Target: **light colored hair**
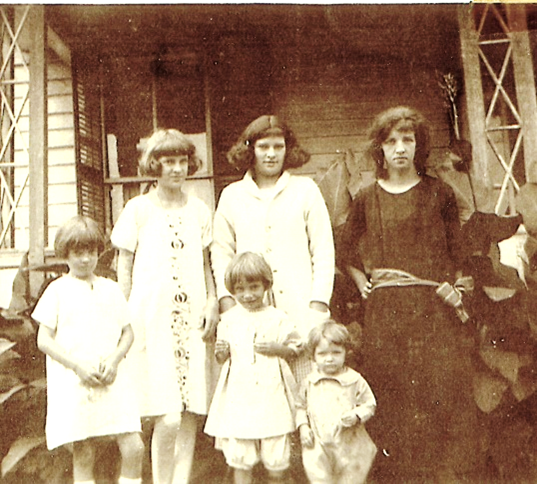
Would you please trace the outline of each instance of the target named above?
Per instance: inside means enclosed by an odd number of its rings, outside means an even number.
[[[141,175],[159,177],[162,172],[162,166],[158,158],[165,156],[179,156],[184,155],[188,156],[188,175],[194,174],[201,166],[201,161],[197,156],[195,146],[191,140],[181,132],[175,129],[157,129],[148,140],[139,162],[139,171]]]
[[[71,251],[92,250],[96,250],[100,253],[104,252],[105,240],[103,234],[96,221],[86,216],[75,216],[69,220],[59,228],[56,234],[54,246],[56,256],[63,259],[67,259]]]
[[[343,346],[347,352],[352,349],[352,344],[350,334],[345,326],[333,320],[329,320],[316,326],[310,331],[306,348],[311,358],[314,356],[315,350],[320,343],[322,339],[326,339],[329,342],[339,346]]]
[[[235,285],[243,279],[249,282],[258,281],[262,281],[267,290],[272,287],[273,281],[272,271],[269,265],[261,255],[250,252],[245,252],[239,254],[234,257],[228,266],[225,275],[225,286],[230,293],[234,294]]]

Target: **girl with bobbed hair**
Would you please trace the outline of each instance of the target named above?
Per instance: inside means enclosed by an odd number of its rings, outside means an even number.
[[[365,304],[362,353],[363,359],[362,373],[374,389],[380,403],[376,417],[369,427],[373,439],[384,451],[378,453],[374,469],[375,481],[384,482],[455,482],[465,479],[472,470],[473,436],[477,417],[472,396],[470,352],[465,350],[468,345],[465,329],[456,312],[436,290],[445,282],[453,285],[462,272],[463,257],[457,203],[453,190],[441,180],[425,175],[424,168],[429,150],[428,130],[423,116],[414,109],[399,106],[380,113],[372,124],[369,152],[377,164],[377,181],[357,193],[338,245],[338,267],[349,275],[358,288]]]
[[[305,343],[311,327],[329,316],[328,306],[331,298],[335,266],[332,229],[326,204],[318,187],[311,178],[291,174],[287,169],[299,167],[309,160],[309,156],[300,146],[291,129],[277,117],[272,115],[263,115],[256,119],[246,128],[228,154],[229,163],[246,172],[243,179],[226,187],[221,194],[214,220],[214,240],[211,248],[212,264],[216,281],[221,313],[229,309],[236,303],[225,286],[224,277],[225,271],[235,254],[247,251],[262,254],[272,269],[274,282],[272,291],[276,308],[286,311],[296,325]],[[305,355],[300,355],[291,365],[294,373],[299,381],[309,373],[312,364]]]
[[[140,173],[158,178],[156,188],[128,201],[113,230],[111,237],[112,243],[119,249],[118,266],[118,279],[134,315],[133,327],[135,338],[131,357],[136,368],[142,417],[151,417],[155,425],[152,437],[152,476],[154,484],[169,484],[173,482],[188,482],[192,464],[197,432],[202,416],[207,414],[210,397],[210,367],[213,339],[218,318],[218,307],[209,259],[209,248],[212,238],[211,212],[202,201],[184,192],[183,187],[187,176],[195,171],[200,165],[193,143],[182,133],[173,129],[156,131],[148,140],[139,164]]]
[[[185,155],[188,157],[188,171],[186,175],[191,176],[201,167],[201,161],[197,155],[195,146],[192,141],[181,132],[175,129],[159,129],[148,140],[139,162],[139,171],[142,176],[160,177],[162,170],[162,164],[158,161],[160,157],[166,156]]]

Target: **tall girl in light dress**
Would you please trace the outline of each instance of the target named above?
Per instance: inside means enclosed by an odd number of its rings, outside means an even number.
[[[328,307],[331,297],[334,278],[334,246],[331,223],[325,202],[319,189],[313,180],[307,177],[292,174],[287,170],[303,166],[311,157],[300,146],[291,129],[276,116],[264,115],[250,123],[228,154],[228,161],[239,170],[246,172],[243,179],[228,186],[222,192],[215,215],[214,226],[214,242],[211,248],[213,266],[222,313],[235,304],[224,284],[224,275],[226,268],[235,254],[248,251],[262,254],[272,269],[274,281],[273,291],[275,306],[285,311],[296,324],[305,343],[312,327],[329,317]],[[311,361],[305,354],[296,359],[291,368],[298,380],[302,380],[311,370]]]
[[[290,433],[295,429],[294,418],[294,396],[296,392],[294,379],[286,359],[293,359],[296,355],[298,336],[293,325],[284,312],[266,304],[264,298],[272,283],[272,272],[265,260],[259,255],[247,252],[236,256],[229,266],[225,280],[229,292],[234,295],[239,304],[223,314],[218,329],[215,356],[220,363],[224,363],[206,423],[205,432],[216,437],[216,447],[223,450],[228,465],[234,469],[235,484],[252,483],[252,469],[260,460],[268,472],[270,482],[282,482],[290,462]]]
[[[133,342],[133,335],[126,301],[116,282],[94,275],[99,253],[104,249],[104,240],[95,220],[80,216],[71,219],[58,230],[55,241],[56,256],[67,261],[69,273],[50,283],[40,299],[31,316],[39,323],[38,346],[47,356],[47,406],[46,435],[48,449],[54,449],[64,444],[73,443],[74,483],[94,483],[93,471],[97,437],[114,436],[117,441],[122,458],[120,484],[141,483],[141,464],[144,452],[140,422],[133,382],[123,360]]]
[[[183,192],[182,188],[187,175],[194,173],[200,165],[193,143],[177,129],[157,130],[149,139],[139,164],[140,174],[157,178],[156,189],[134,198],[127,203],[112,232],[111,241],[119,249],[118,278],[134,316],[133,326],[136,337],[132,355],[136,369],[142,417],[154,417],[155,423],[152,441],[152,467],[154,483],[187,483],[191,471],[198,421],[195,415],[206,415],[209,406],[210,362],[207,354],[218,320],[218,308],[209,260],[208,249],[212,236],[211,213],[202,201]]]

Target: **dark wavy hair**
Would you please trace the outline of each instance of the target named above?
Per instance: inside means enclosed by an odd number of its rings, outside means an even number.
[[[375,161],[377,178],[385,179],[388,175],[384,160],[384,154],[382,149],[382,145],[387,139],[392,129],[396,128],[402,131],[410,131],[414,133],[416,140],[416,150],[414,160],[414,164],[419,175],[425,175],[426,162],[430,151],[430,135],[428,123],[421,113],[414,109],[406,106],[397,106],[384,111],[377,116],[373,122],[369,136],[369,146],[367,152]]]
[[[159,177],[162,172],[162,166],[158,159],[163,156],[177,156],[184,155],[188,156],[188,175],[194,174],[201,166],[201,161],[196,154],[196,148],[192,141],[185,135],[181,132],[175,129],[157,129],[147,141],[146,145],[139,162],[139,171],[141,175],[146,176]]]
[[[259,117],[249,124],[237,141],[227,153],[228,162],[238,170],[242,172],[252,167],[255,161],[254,146],[256,141],[259,139],[272,136],[283,136],[285,140],[286,152],[283,169],[293,168],[297,168],[302,166],[308,162],[311,155],[300,147],[296,138],[291,129],[282,121],[278,117],[271,115],[264,115]]]
[[[67,259],[71,251],[93,250],[96,249],[100,255],[104,250],[105,244],[105,239],[103,234],[96,221],[86,216],[75,216],[69,220],[57,230],[54,246],[56,257],[63,259]]]

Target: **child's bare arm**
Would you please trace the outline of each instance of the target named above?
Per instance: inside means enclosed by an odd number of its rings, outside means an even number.
[[[134,258],[134,253],[129,251],[125,249],[120,249],[119,252],[117,266],[117,271],[118,283],[126,299],[128,300],[131,291],[132,283],[132,273]]]
[[[129,325],[124,327],[117,347],[115,351],[101,362],[99,370],[101,374],[101,382],[106,385],[108,385],[114,382],[117,375],[117,369],[120,363],[126,355],[132,345],[134,338],[134,333],[131,326]]]
[[[271,342],[254,342],[254,350],[258,353],[267,356],[273,356],[282,358],[286,359],[290,359],[296,356],[295,350],[284,344],[273,341]]]
[[[305,447],[308,448],[312,448],[314,444],[314,435],[312,430],[309,425],[310,424],[302,424],[299,428],[301,444]]]
[[[67,368],[73,370],[86,385],[91,386],[97,386],[101,385],[99,369],[93,365],[76,359],[70,355],[58,344],[54,338],[55,332],[51,328],[41,325],[38,331],[37,344],[39,349],[53,359],[57,361]]]
[[[228,342],[223,340],[217,340],[215,344],[215,357],[217,361],[219,364],[223,364],[230,356],[230,347]]]

